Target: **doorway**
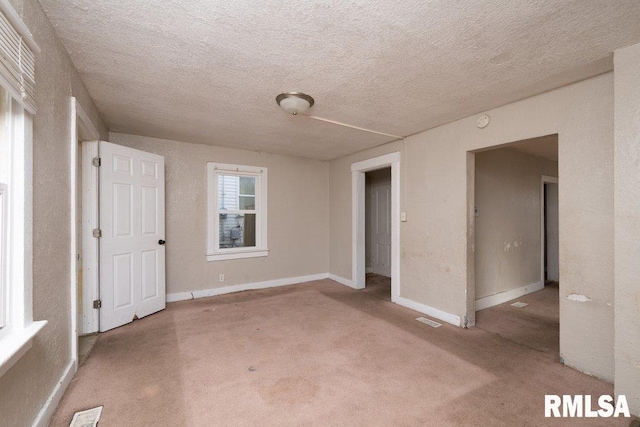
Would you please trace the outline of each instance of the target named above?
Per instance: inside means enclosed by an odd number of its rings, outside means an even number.
[[[400,298],[400,264],[399,245],[400,235],[399,231],[400,213],[400,152],[389,154],[355,163],[351,166],[352,176],[352,279],[350,285],[356,289],[364,289],[366,285],[367,258],[366,254],[367,196],[366,173],[383,169],[390,170],[390,190],[388,196],[390,203],[390,211],[388,215],[390,222],[390,250],[387,262],[390,272],[391,300],[396,303]],[[382,256],[386,248],[380,248]],[[386,267],[381,265],[381,269]]]
[[[85,229],[85,238],[83,270],[83,291],[85,304],[92,302],[92,314],[98,318],[97,324],[93,322],[94,331],[104,332],[131,322],[164,309],[166,304],[165,263],[165,184],[164,157],[158,155],[103,141],[83,142],[83,169],[91,172],[91,177],[83,181]]]
[[[365,241],[366,268],[367,272],[391,278],[391,167],[381,169],[365,173],[366,187],[366,198],[365,207],[366,213],[365,226],[366,230]]]
[[[546,176],[543,176],[541,181],[541,198],[543,202],[541,205],[542,212],[541,216],[542,220],[542,228],[543,253],[542,256],[543,262],[542,266],[545,285],[559,284],[559,228],[558,205],[559,198],[558,189],[558,178]]]
[[[83,205],[84,198],[82,193],[83,185],[87,178],[87,169],[83,168],[82,141],[99,139],[100,135],[98,130],[75,97],[70,100],[71,116],[70,161],[70,235],[71,239],[70,246],[70,267],[71,281],[70,288],[71,348],[71,360],[74,360],[76,370],[79,362],[86,356],[92,346],[92,339],[83,339],[82,346],[79,345],[79,337],[94,332],[87,328],[86,317],[92,315],[83,302],[86,297],[86,287],[83,275],[84,250],[86,246],[83,215],[87,213]]]
[[[558,232],[558,180],[557,134],[513,143],[474,153],[474,261],[476,326],[518,343],[559,356],[559,279]]]
[[[83,262],[83,247],[85,244],[83,241],[83,208],[82,204],[83,198],[83,171],[82,140],[78,139],[76,148],[78,153],[76,165],[77,170],[76,177],[76,230],[75,234],[76,244],[75,249],[76,269],[77,291],[76,295],[77,301],[77,325],[79,325],[78,336],[78,350],[77,354],[78,366],[82,365],[89,355],[95,344],[97,339],[97,332],[90,329],[90,323],[85,320],[85,317],[92,316],[91,307],[85,307],[84,299]]]
[[[391,275],[391,200],[392,196],[391,181],[391,167],[365,172],[365,209],[366,213],[365,226],[366,281],[365,286],[368,291],[378,293],[385,299],[390,299]]]

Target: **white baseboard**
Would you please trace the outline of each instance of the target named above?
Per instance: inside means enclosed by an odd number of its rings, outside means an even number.
[[[353,281],[339,276],[334,275],[329,273],[328,276],[329,279],[349,287],[354,289],[358,289]]]
[[[77,369],[76,359],[74,359],[69,362],[62,375],[35,419],[33,425],[35,427],[46,427],[48,424],[73,377]]]
[[[346,286],[354,289],[358,289],[353,281],[330,273],[319,274],[282,279],[223,287],[197,291],[168,294],[166,298],[167,302],[173,302],[214,296],[248,290],[262,289],[296,284],[325,279],[329,279]],[[404,307],[408,308],[429,316],[460,327],[461,325],[460,317],[417,302],[400,297],[396,297],[393,302]]]
[[[449,313],[443,311],[408,299],[398,296],[394,300],[395,303],[402,306],[443,321],[451,324],[458,327],[461,327],[461,319],[459,316]]]
[[[541,280],[534,283],[515,289],[503,292],[493,295],[481,298],[475,301],[475,310],[478,311],[513,300],[527,294],[540,290],[544,288],[544,284]]]
[[[259,282],[227,286],[218,288],[213,288],[202,290],[198,290],[190,292],[184,292],[167,294],[166,299],[167,302],[173,302],[192,299],[208,297],[232,293],[250,290],[262,289],[290,285],[326,279],[330,276],[326,273],[295,277]]]
[[[166,302],[168,303],[186,300],[193,299],[194,299],[194,296],[192,292],[178,292],[180,293],[176,293],[168,294],[166,296]]]

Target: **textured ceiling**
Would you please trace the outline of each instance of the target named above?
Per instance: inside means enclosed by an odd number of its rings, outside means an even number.
[[[40,0],[112,131],[323,159],[331,159],[384,143],[390,139],[297,116],[286,115],[275,103],[275,96],[284,91],[305,91],[317,100],[309,114],[397,135],[408,135],[497,106],[611,70],[613,50],[640,41],[640,1],[636,0],[429,0],[329,0],[325,1],[271,0]]]

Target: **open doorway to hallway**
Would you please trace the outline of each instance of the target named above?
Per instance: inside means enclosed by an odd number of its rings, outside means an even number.
[[[523,141],[475,153],[475,244],[475,290],[476,326],[528,347],[559,355],[559,282],[558,229],[558,142],[557,134]]]
[[[365,289],[367,285],[366,229],[367,221],[367,195],[366,174],[383,169],[390,169],[390,183],[391,190],[387,193],[390,206],[388,215],[390,224],[389,228],[390,240],[389,259],[388,263],[390,272],[390,301],[397,303],[402,300],[400,296],[400,222],[401,218],[400,211],[400,152],[394,152],[388,154],[356,162],[351,164],[352,180],[352,279],[349,285],[356,289]],[[383,265],[378,265],[382,270],[387,268]],[[377,275],[381,277],[387,276]]]
[[[379,294],[382,299],[391,299],[391,202],[392,198],[391,171],[390,166],[381,169],[365,172],[365,237],[366,277],[365,289],[369,292]]]

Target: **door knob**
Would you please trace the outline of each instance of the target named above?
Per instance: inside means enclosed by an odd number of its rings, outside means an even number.
[[[166,241],[165,243],[165,240],[159,240],[158,243],[160,245],[165,245]]]

